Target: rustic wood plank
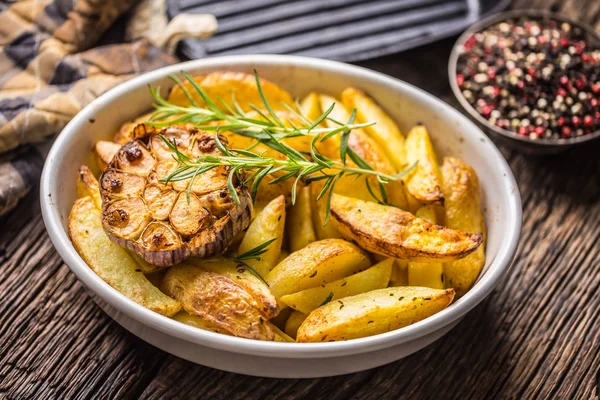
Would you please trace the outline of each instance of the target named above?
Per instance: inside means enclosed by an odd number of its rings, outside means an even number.
[[[367,399],[398,398],[598,398],[600,378],[600,178],[599,144],[551,157],[529,157],[501,148],[518,180],[523,201],[524,220],[522,241],[514,265],[492,295],[473,311],[450,333],[429,347],[403,360],[372,370],[340,377],[306,380],[262,379],[227,373],[199,366],[164,353],[128,333],[104,314],[93,302],[53,249],[42,223],[36,194],[31,194],[16,211],[0,221],[0,294],[0,398],[188,398],[192,397],[232,399],[261,398],[273,399],[290,398]],[[362,65],[409,81],[439,96],[454,105],[445,76],[446,61],[453,38],[399,55],[371,61]],[[593,0],[573,0],[557,2],[519,0],[514,7],[533,5],[540,8],[556,7],[572,17],[581,18],[600,27],[600,3]],[[441,79],[431,79],[432,74],[439,74]]]

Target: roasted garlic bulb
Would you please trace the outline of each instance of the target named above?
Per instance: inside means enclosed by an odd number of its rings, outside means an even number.
[[[146,125],[138,125],[134,130],[135,139],[123,145],[108,165],[100,180],[100,188],[102,200],[102,224],[111,240],[135,252],[149,263],[159,266],[168,266],[180,263],[190,256],[207,257],[224,252],[236,234],[247,227],[251,218],[252,204],[248,190],[239,181],[234,184],[236,192],[241,204],[235,203],[227,187],[228,167],[221,166],[196,176],[187,195],[190,179],[168,182],[163,181],[179,167],[173,157],[174,153],[159,135],[163,135],[183,153],[192,159],[208,154],[219,155],[213,134],[192,129],[174,126],[159,130]],[[222,137],[221,142],[227,145],[226,139]]]

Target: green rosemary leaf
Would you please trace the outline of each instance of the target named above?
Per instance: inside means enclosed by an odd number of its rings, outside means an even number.
[[[291,106],[284,102],[281,102],[282,105],[291,113],[299,119],[299,121],[309,125],[312,123],[309,120],[292,108]],[[291,120],[290,122],[288,118],[288,123],[289,121],[291,125]]]
[[[297,98],[294,101],[297,109],[301,118],[301,119],[306,125],[310,126],[312,123],[309,118],[303,110]]]
[[[331,212],[331,201],[333,193],[333,190],[338,180],[343,176],[344,172],[342,171],[341,173],[337,175],[333,178],[333,182],[329,190],[326,202],[326,211],[325,218],[323,226],[327,225],[329,221]]]
[[[413,170],[417,166],[419,161],[417,160],[408,168],[398,173],[393,176],[395,179],[399,179],[405,176]]]
[[[321,199],[327,192],[333,183],[333,182],[335,178],[335,174],[334,176],[330,176],[325,183],[323,187],[319,193],[316,198],[317,201],[321,200]]]
[[[238,170],[238,167],[233,167],[229,173],[227,181],[227,185],[228,191],[229,191],[232,198],[237,205],[241,205],[241,202],[238,196],[233,183],[233,179],[236,174]]]
[[[323,142],[327,140],[336,134],[340,133],[340,132],[344,131],[345,128],[342,126],[332,130],[323,136],[320,141]]]
[[[348,147],[347,152],[348,155],[351,159],[359,168],[368,170],[373,171],[373,168],[359,155],[352,149]]]
[[[333,110],[335,106],[335,103],[331,103],[333,104],[319,117],[307,128],[308,133],[309,132],[317,126],[324,120],[328,117],[328,116]]]
[[[237,102],[235,98],[235,92],[232,92],[232,103],[237,112],[242,116],[245,116],[245,113]]]
[[[251,197],[253,201],[254,202],[256,198],[259,186],[261,182],[270,172],[272,168],[273,167],[269,166],[261,170],[260,171],[260,172],[256,177],[252,185],[251,190]]]
[[[191,75],[184,71],[181,71],[182,74],[198,93],[202,98],[206,104],[207,107],[217,115],[224,117],[222,110],[216,105],[198,84]]]
[[[349,137],[350,133],[350,129],[345,129],[340,138],[340,158],[345,166],[346,164],[346,158],[347,154]],[[353,125],[356,115],[356,109],[354,109],[350,115],[348,121],[347,125]]]
[[[266,241],[244,253],[235,257],[235,261],[255,260],[259,259],[260,255],[264,254],[268,249],[266,248],[278,238],[273,238]]]
[[[219,134],[219,130],[218,128],[215,132],[215,144],[216,146],[222,154],[229,156],[233,156],[233,155],[223,144],[220,139]]]
[[[173,81],[174,81],[176,85],[180,88],[188,100],[192,105],[196,107],[200,107],[200,106],[195,100],[183,83],[181,82],[177,76],[173,75],[169,75],[168,77]]]
[[[249,104],[250,109],[251,108],[262,117],[266,121],[261,121],[263,125],[265,125],[271,127],[276,126],[276,123],[274,122],[257,107],[252,104]]]
[[[329,294],[318,307],[319,307],[323,306],[327,304],[332,300],[334,294],[335,293],[331,292]]]
[[[266,109],[277,124],[282,127],[284,126],[283,124],[272,109],[266,98],[261,85],[260,79],[256,70],[254,70],[254,74],[257,86],[258,91],[262,101]]]
[[[297,174],[297,170],[293,170],[284,175],[278,177],[274,179],[269,182],[270,185],[279,183],[280,182],[284,181],[293,177]]]
[[[256,269],[247,263],[246,262],[235,259],[233,260],[235,261],[247,268],[264,283],[265,283],[266,286],[269,287],[269,284],[267,282],[260,274]]]
[[[237,117],[241,117],[243,116],[239,114],[228,105],[221,97],[217,97],[217,99],[228,112],[233,116]]]

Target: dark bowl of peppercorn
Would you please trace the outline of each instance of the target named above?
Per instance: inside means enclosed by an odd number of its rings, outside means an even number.
[[[589,26],[552,13],[538,11],[516,10],[491,16],[473,25],[459,37],[450,56],[449,75],[452,90],[463,108],[490,134],[511,147],[530,154],[553,154],[600,138],[600,33]]]

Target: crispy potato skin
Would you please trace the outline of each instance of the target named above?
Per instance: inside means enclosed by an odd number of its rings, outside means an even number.
[[[108,239],[102,227],[100,211],[94,203],[91,197],[87,196],[76,200],[69,217],[69,233],[73,244],[78,253],[97,275],[116,290],[137,303],[151,310],[166,316],[173,316],[182,308],[180,303],[164,294],[149,282],[132,258],[128,255],[126,251]]]
[[[275,298],[268,287],[255,275],[244,266],[238,264],[233,260],[220,257],[215,258],[205,259],[190,258],[187,262],[194,265],[202,268],[228,277],[246,290],[257,302],[260,310],[267,319],[275,318],[280,311]]]
[[[320,285],[326,284],[365,269],[370,265],[369,257],[365,252],[353,244],[341,239],[327,239],[312,243],[304,248],[291,254],[271,270],[266,279],[274,296],[278,299],[282,296]]]
[[[296,202],[291,208],[287,221],[287,235],[289,243],[289,247],[292,252],[299,250],[316,240],[316,234],[313,225],[313,210],[311,206],[311,195],[309,187],[304,187],[297,192]]]
[[[394,166],[397,172],[402,170],[407,167],[407,163],[404,145],[404,137],[396,124],[380,106],[376,104],[374,100],[361,91],[355,88],[349,87],[342,92],[342,100],[347,109],[357,109],[356,120],[360,123],[364,123],[376,120],[377,124],[364,128],[365,132],[379,144],[384,150],[387,156]]]
[[[443,289],[444,287],[443,264],[438,262],[426,262],[412,261],[408,263],[407,275],[409,286],[415,286],[428,287],[438,289]],[[415,216],[433,224],[437,224],[435,206],[430,205],[421,207],[417,212]]]
[[[262,254],[258,260],[247,260],[246,262],[254,268],[262,277],[266,276],[269,272],[277,263],[281,249],[283,240],[286,216],[285,198],[281,195],[270,202],[256,217],[247,230],[238,250],[238,254],[243,254],[271,239],[277,239],[269,245],[266,252]]]
[[[443,188],[446,199],[445,210],[446,223],[450,228],[485,233],[485,220],[481,210],[479,181],[475,172],[469,165],[456,158],[446,157],[442,165]],[[480,273],[485,263],[485,236],[482,245],[472,254],[462,259],[444,265],[445,274],[447,287],[453,287],[456,291],[458,296],[462,296],[473,285]]]
[[[424,319],[446,308],[451,302],[454,296],[454,289],[439,290],[419,287],[396,287],[376,290],[331,302],[313,311],[304,321],[297,331],[297,342],[320,342],[355,339],[387,332],[404,327]]]
[[[462,258],[475,251],[482,241],[482,233],[467,233],[431,224],[407,212],[394,207],[387,206],[334,194],[331,203],[331,212],[337,228],[346,238],[356,241],[361,247],[369,251],[400,259],[428,261],[434,260],[447,261]]]
[[[263,104],[257,88],[255,77],[252,75],[240,72],[218,71],[202,76],[193,77],[194,79],[210,98],[215,99],[221,98],[229,107],[233,108],[232,94],[235,94],[235,98],[240,107],[245,111],[253,111],[249,104],[253,104],[259,107]],[[286,108],[280,104],[284,102],[290,105],[294,104],[293,99],[289,93],[275,84],[264,79],[260,79],[262,89],[266,97],[274,110],[286,111]],[[188,106],[190,102],[179,87],[175,86],[169,96],[168,101],[176,105]],[[198,104],[203,105],[204,101],[188,81],[184,81],[184,85],[192,95],[194,99]]]
[[[281,300],[290,307],[305,314],[309,314],[313,310],[319,307],[322,302],[332,293],[331,301],[341,298],[387,287],[390,280],[394,259],[388,258],[365,270],[325,285],[312,288],[288,295],[282,297]]]
[[[441,186],[441,177],[436,155],[425,125],[417,125],[411,129],[407,136],[405,144],[408,164],[411,165],[418,161],[418,165],[415,168],[405,179],[406,186],[407,190],[415,199],[424,204],[433,204],[444,205],[444,198]]]
[[[180,301],[184,310],[191,314],[196,315],[230,332],[235,336],[253,339],[274,340],[275,334],[265,318],[259,310],[259,306],[253,297],[239,285],[226,276],[195,266],[180,264],[170,268],[163,280],[163,291],[170,296]]]

